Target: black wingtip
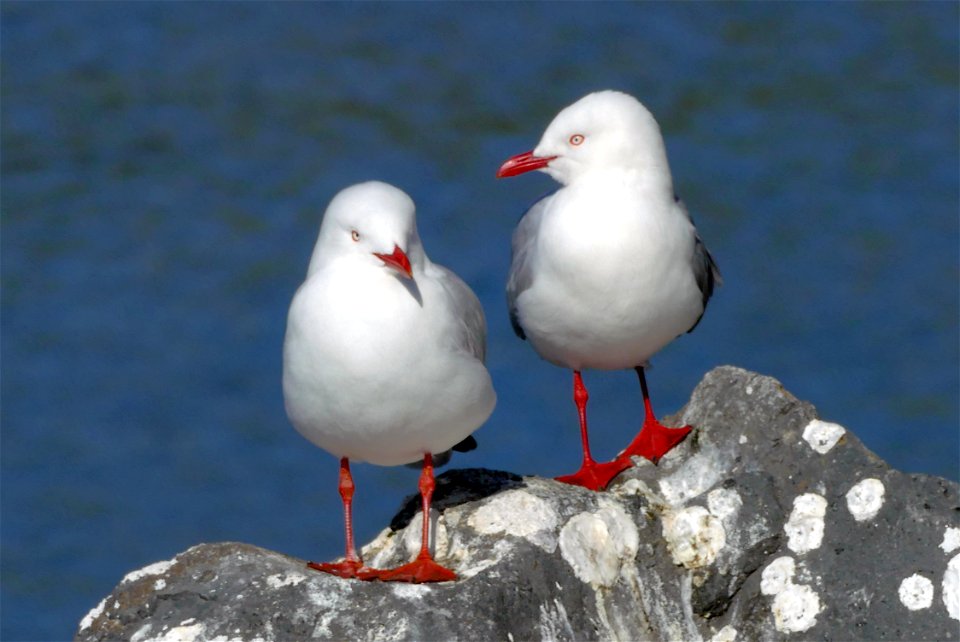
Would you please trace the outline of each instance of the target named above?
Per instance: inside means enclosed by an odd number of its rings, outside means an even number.
[[[693,266],[695,279],[701,292],[703,309],[700,315],[687,332],[692,332],[697,326],[702,318],[715,287],[722,285],[722,278],[717,264],[698,234],[695,239],[694,256],[694,262]]]
[[[519,322],[519,318],[515,309],[510,309],[510,319],[511,325],[516,335],[522,340],[526,340],[526,336],[524,331],[522,327]]]
[[[478,443],[475,438],[471,435],[470,435],[452,447],[452,450],[459,452],[468,452],[474,450],[478,447]]]
[[[439,453],[433,453],[433,464],[434,468],[439,468],[445,466],[450,460],[454,451],[462,453],[469,452],[478,448],[478,442],[471,434],[464,439],[459,442],[450,449]],[[406,468],[419,469],[423,466],[421,460],[405,464]]]

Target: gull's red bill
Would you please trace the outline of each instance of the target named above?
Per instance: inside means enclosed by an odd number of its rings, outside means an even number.
[[[413,278],[411,265],[407,256],[396,244],[392,254],[372,253],[385,263],[389,267],[393,268],[402,276],[406,278]]]
[[[501,178],[514,176],[545,167],[557,157],[538,157],[533,155],[533,151],[529,151],[524,153],[516,155],[508,159],[501,165],[496,174],[496,178]]]

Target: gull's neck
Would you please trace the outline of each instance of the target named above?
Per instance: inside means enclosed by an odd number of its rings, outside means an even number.
[[[624,189],[664,198],[672,201],[674,197],[673,183],[669,168],[647,166],[643,168],[619,167],[589,168],[577,173],[567,185],[578,189],[582,188],[595,189]]]

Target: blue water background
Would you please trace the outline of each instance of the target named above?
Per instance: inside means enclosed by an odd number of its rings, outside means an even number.
[[[477,291],[489,316],[489,362],[500,404],[478,436],[480,448],[454,462],[549,476],[572,471],[580,455],[569,373],[544,363],[510,329],[502,300],[512,229],[525,206],[552,185],[542,174],[495,182],[493,172],[505,157],[532,148],[556,111],[591,90],[614,87],[636,94],[656,113],[664,132],[676,181],[725,277],[698,329],[658,354],[648,380],[659,413],[677,411],[709,368],[729,363],[771,374],[901,470],[958,478],[958,4],[952,3],[547,4],[2,3],[2,639],[63,639],[126,572],[204,542],[236,539],[305,558],[328,559],[342,551],[335,459],[301,439],[285,419],[280,388],[281,350],[287,304],[304,273],[322,211],[335,191],[371,177],[393,182],[414,196],[424,245],[433,259],[458,271]],[[586,372],[594,448],[599,457],[615,454],[638,428],[642,404],[632,372]],[[385,526],[405,495],[416,491],[416,470],[356,465],[358,538],[366,541]]]

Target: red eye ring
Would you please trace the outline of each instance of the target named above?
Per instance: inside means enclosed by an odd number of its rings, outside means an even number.
[[[570,137],[569,142],[572,146],[577,146],[583,143],[585,139],[584,135],[579,134],[575,134]]]
[[[358,231],[356,230],[351,230],[351,237],[354,242],[358,242],[360,239],[360,235]]]

